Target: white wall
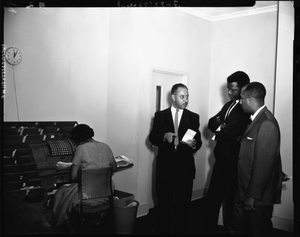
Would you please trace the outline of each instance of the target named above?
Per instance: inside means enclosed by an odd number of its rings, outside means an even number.
[[[16,8],[17,14],[5,9],[4,20],[4,42],[6,47],[15,45],[21,49],[23,56],[21,64],[14,67],[7,64],[5,77],[6,91],[4,102],[4,121],[17,121],[16,105],[13,79],[15,75],[20,121],[76,120],[80,123],[86,123],[95,129],[95,139],[109,143],[115,155],[123,154],[134,160],[134,167],[115,174],[114,179],[117,188],[134,194],[140,203],[138,215],[146,214],[149,208],[153,207],[152,184],[149,170],[154,154],[149,147],[148,137],[154,112],[152,105],[153,96],[151,91],[153,67],[172,71],[187,72],[190,97],[189,109],[200,114],[200,130],[202,134],[203,146],[197,153],[195,158],[197,171],[194,183],[194,199],[203,196],[208,185],[213,158],[211,154],[214,144],[210,141],[211,135],[207,128],[208,119],[217,112],[228,98],[224,89],[227,76],[237,70],[245,70],[252,80],[263,82],[267,88],[267,105],[272,111],[274,103],[274,95],[276,36],[276,13],[268,13],[212,23],[174,9],[143,9],[67,8],[22,9]],[[285,200],[291,198],[291,186],[288,191],[284,191],[284,201],[291,211],[291,203]],[[292,213],[279,210],[276,215],[289,219]],[[282,165],[289,171],[291,164],[289,160]],[[285,145],[284,150],[289,155],[290,147]],[[282,131],[285,124],[280,124]]]
[[[153,68],[158,67],[166,69],[188,72],[191,98],[189,108],[201,115],[201,129],[207,118],[208,91],[210,60],[211,28],[208,22],[174,9],[125,9],[50,8],[38,9],[15,8],[16,14],[5,8],[5,31],[4,42],[6,47],[15,45],[21,49],[23,56],[22,63],[14,67],[6,64],[6,82],[7,88],[4,103],[4,121],[17,121],[17,116],[13,80],[15,74],[20,121],[75,120],[81,123],[86,123],[95,129],[95,138],[108,143],[116,155],[123,154],[133,159],[135,163],[133,168],[115,174],[116,187],[134,194],[141,204],[139,213],[146,214],[153,196],[148,193],[149,187],[148,164],[148,158],[154,156],[147,140],[154,110],[149,109],[152,97],[149,92]],[[194,190],[202,189],[205,175],[205,147],[198,152],[196,157],[197,173]]]
[[[152,162],[154,154],[150,148],[148,137],[153,116],[155,111],[151,105],[155,91],[151,91],[153,68],[157,67],[173,71],[189,72],[189,88],[190,98],[189,109],[201,114],[201,130],[207,120],[208,91],[204,88],[208,88],[209,81],[204,79],[209,77],[209,54],[211,41],[210,24],[202,20],[173,9],[111,9],[110,14],[109,82],[108,89],[108,127],[109,133],[107,138],[109,143],[113,145],[113,150],[119,154],[123,154],[135,160],[135,165],[132,169],[116,174],[115,179],[125,191],[132,192],[136,195],[140,202],[140,211],[153,207],[153,195],[150,191],[152,186],[152,171],[149,172],[149,166],[153,166]],[[205,148],[199,151],[196,156],[197,172],[197,177],[195,181],[194,190],[202,189],[205,175]]]
[[[280,1],[279,4],[278,38],[277,49],[276,74],[275,89],[274,113],[280,126],[281,132],[281,154],[283,171],[290,176],[292,176],[293,152],[292,154],[293,140],[292,138],[293,134],[292,114],[293,94],[293,51],[294,29],[294,9],[291,2],[284,2]],[[275,205],[273,217],[273,223],[277,228],[291,231],[294,227],[293,190],[293,180],[283,183],[282,195],[281,199],[282,201],[280,205]]]
[[[267,92],[266,105],[272,112],[273,108],[273,97],[275,73],[276,40],[277,20],[277,11],[267,13],[253,15],[213,22],[212,30],[211,71],[209,94],[209,109],[208,113],[210,117],[216,114],[229,99],[227,92],[227,77],[236,71],[240,70],[246,72],[250,78],[250,81],[260,81],[267,87]],[[208,180],[206,184],[208,186],[214,162],[214,157],[212,151],[215,145],[215,141],[209,140],[209,145],[210,149],[207,150],[208,163],[207,164]],[[213,134],[206,128],[209,139]]]
[[[251,81],[260,81],[265,84],[267,88],[273,88],[268,91],[267,105],[272,111],[273,107],[273,96],[268,95],[273,93],[274,82],[276,38],[276,24],[277,12],[270,12],[272,13],[261,14],[242,17],[219,21],[213,23],[212,49],[211,76],[209,108],[209,117],[215,115],[221,108],[225,102],[229,101],[227,90],[227,77],[234,72],[240,70],[246,72],[249,76]],[[214,162],[212,150],[215,145],[215,141],[210,140],[209,144],[212,149],[208,151],[208,178],[209,180]],[[212,134],[209,130],[208,134],[211,138]],[[264,80],[264,74],[268,76]],[[268,29],[267,33],[264,29]]]
[[[294,20],[293,5],[289,2],[279,1],[279,25],[277,29],[277,11],[214,22],[212,28],[212,49],[211,76],[209,105],[209,118],[217,113],[225,102],[229,100],[226,87],[226,78],[232,73],[238,70],[245,71],[249,76],[251,81],[258,81],[264,84],[267,90],[266,101],[267,106],[275,115],[279,123],[282,138],[281,149],[283,169],[288,175],[292,175],[292,72]],[[293,194],[292,181],[283,184],[282,201],[281,205],[275,205],[273,216],[273,223],[276,228],[293,231]],[[207,156],[208,160],[207,167],[207,185],[210,178],[214,161],[212,150],[207,149]],[[209,146],[213,148],[216,143],[213,141],[209,141]],[[208,131],[210,137],[213,135]]]
[[[20,121],[51,121],[70,120],[88,124],[95,129],[95,139],[106,140],[107,83],[108,65],[108,30],[109,26],[107,9],[68,8],[15,8],[16,14],[5,8],[4,13],[4,41],[5,47],[16,46],[21,50],[23,57],[22,62],[14,67],[5,63],[6,71],[5,77],[6,89],[4,104],[4,121],[18,121],[14,88],[14,75],[15,78]]]

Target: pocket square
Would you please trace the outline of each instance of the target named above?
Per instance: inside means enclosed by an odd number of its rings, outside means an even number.
[[[247,137],[247,140],[253,140],[253,138],[249,137]]]

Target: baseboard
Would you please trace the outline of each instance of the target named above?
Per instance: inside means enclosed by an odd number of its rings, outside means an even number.
[[[292,219],[288,219],[283,217],[277,216],[273,216],[272,218],[273,226],[274,228],[294,233],[294,220]],[[193,191],[192,197],[192,201],[205,197],[207,193],[207,188],[203,188],[205,189],[201,189]],[[220,210],[220,211],[218,223],[219,225],[223,225],[222,211],[222,207]]]
[[[273,226],[274,228],[286,231],[291,232],[293,233],[294,231],[294,220],[285,218],[278,216],[273,216],[272,218]]]
[[[193,191],[192,196],[192,201],[199,199],[206,196],[207,190],[207,188],[203,188],[205,189],[201,189]]]
[[[148,204],[140,204],[138,208],[137,214],[137,218],[140,217],[147,215],[149,212],[149,208]]]

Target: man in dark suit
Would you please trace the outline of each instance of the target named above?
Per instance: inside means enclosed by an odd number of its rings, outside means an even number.
[[[213,140],[217,141],[214,152],[215,161],[208,191],[206,200],[207,200],[206,210],[204,213],[204,231],[211,232],[216,232],[217,228],[219,214],[222,203],[224,201],[223,215],[224,225],[227,228],[229,218],[231,214],[233,207],[234,196],[237,178],[237,162],[240,145],[239,140],[246,128],[249,120],[249,115],[243,111],[239,103],[241,88],[250,82],[248,75],[244,72],[238,71],[229,76],[227,79],[228,94],[230,99],[215,116],[209,119],[208,128],[214,133]]]
[[[241,94],[241,98],[240,103],[244,111],[250,114],[251,123],[246,130],[241,139],[241,144],[238,163],[238,189],[235,198],[233,217],[230,222],[230,228],[231,230],[249,233],[253,236],[272,236],[272,219],[273,205],[281,203],[282,176],[282,172],[280,150],[280,131],[278,123],[273,115],[267,108],[264,103],[264,99],[266,94],[266,89],[260,82],[253,82],[243,87]]]
[[[200,122],[199,115],[186,109],[189,97],[188,88],[183,84],[179,83],[174,85],[171,90],[172,106],[162,111],[155,112],[154,123],[151,131],[149,137],[150,142],[159,148],[156,160],[156,191],[158,203],[158,225],[160,233],[185,233],[187,229],[187,222],[193,187],[193,180],[195,177],[195,170],[194,153],[202,146],[201,134],[199,130]],[[181,141],[188,129],[193,130],[196,134],[185,142]],[[176,123],[179,126],[176,128]]]

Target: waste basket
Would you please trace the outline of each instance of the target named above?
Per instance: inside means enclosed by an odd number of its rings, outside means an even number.
[[[139,204],[139,202],[135,200],[133,195],[128,193],[117,190],[115,190],[114,196],[118,198],[114,200],[114,233],[119,234],[131,234],[133,233],[135,221]]]

